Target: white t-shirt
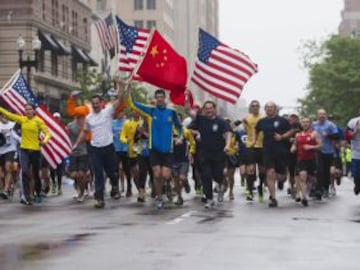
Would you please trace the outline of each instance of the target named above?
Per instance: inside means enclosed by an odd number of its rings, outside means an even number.
[[[112,124],[114,109],[112,105],[109,105],[98,113],[91,112],[86,118],[85,123],[85,129],[86,131],[90,130],[92,134],[91,136],[91,140],[90,144],[95,147],[102,147],[110,145],[113,141]]]
[[[0,122],[0,132],[3,133],[4,136],[6,140],[5,144],[0,147],[0,155],[2,155],[11,152],[15,152],[17,149],[17,144],[19,143],[18,136],[14,130],[15,123],[11,121],[9,121],[6,123]]]
[[[360,159],[360,133],[357,133],[356,137],[352,138],[351,141],[352,159]],[[354,117],[356,118],[352,118],[348,123],[347,126],[350,130],[354,131],[357,123],[358,122],[360,121],[360,117]]]

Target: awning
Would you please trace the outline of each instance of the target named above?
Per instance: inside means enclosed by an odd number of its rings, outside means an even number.
[[[60,48],[59,47],[57,43],[52,38],[50,34],[44,32],[39,30],[39,39],[41,40],[42,44],[42,49],[46,50],[59,51]]]
[[[67,55],[71,54],[71,49],[65,46],[65,45],[62,40],[52,35],[52,39],[56,42],[59,48],[59,54],[62,55]]]
[[[85,51],[83,51],[84,53],[90,61],[89,64],[91,66],[98,66],[97,62],[89,55],[90,54]]]
[[[90,63],[90,59],[87,56],[82,50],[82,49],[79,48],[75,46],[72,46],[72,51],[73,55],[78,61],[79,62],[85,63],[88,64]]]

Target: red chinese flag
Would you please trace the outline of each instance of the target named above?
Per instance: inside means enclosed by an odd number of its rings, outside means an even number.
[[[179,105],[183,105],[183,97],[187,82],[187,66],[185,58],[177,53],[172,47],[160,34],[157,30],[155,30],[145,55],[137,71],[137,73],[142,79],[144,81],[159,87],[170,91],[170,97],[172,102]]]

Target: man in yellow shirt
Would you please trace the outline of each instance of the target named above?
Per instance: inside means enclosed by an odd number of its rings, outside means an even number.
[[[248,162],[246,170],[247,170],[247,201],[253,201],[253,187],[255,182],[257,178],[256,171],[256,165],[258,165],[260,182],[258,187],[258,191],[259,201],[262,202],[264,201],[263,192],[263,188],[265,180],[265,170],[263,164],[262,158],[263,138],[263,134],[264,133],[260,132],[255,143],[252,141],[255,137],[255,127],[258,121],[263,117],[260,113],[260,104],[258,100],[254,100],[250,102],[249,114],[243,119],[244,128],[247,135],[247,140],[246,145],[248,149]]]
[[[30,196],[30,167],[32,167],[33,176],[35,180],[35,203],[42,203],[41,190],[41,182],[39,174],[40,164],[40,156],[41,158],[40,150],[42,146],[46,145],[51,136],[43,120],[35,115],[35,109],[32,104],[25,104],[25,116],[18,115],[10,112],[0,106],[0,111],[5,117],[18,123],[21,125],[20,161],[22,172],[22,180],[23,192],[20,203],[27,205],[31,205]],[[40,140],[40,133],[43,133],[44,139]]]
[[[138,138],[135,137],[136,132],[141,123],[140,114],[136,111],[132,111],[132,118],[126,121],[121,132],[120,137],[120,142],[128,144],[128,153],[130,166],[131,170],[131,174],[134,180],[136,187],[139,188],[138,185],[139,170],[138,165],[138,157],[141,150],[139,143]],[[132,195],[132,190],[131,181],[128,181],[126,196],[129,197]],[[139,197],[142,198],[145,192],[144,190],[139,190]]]

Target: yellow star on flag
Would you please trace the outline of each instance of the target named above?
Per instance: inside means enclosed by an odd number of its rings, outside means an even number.
[[[158,53],[159,55],[158,46],[156,45],[152,47],[150,53],[152,56],[153,57],[155,57]]]

